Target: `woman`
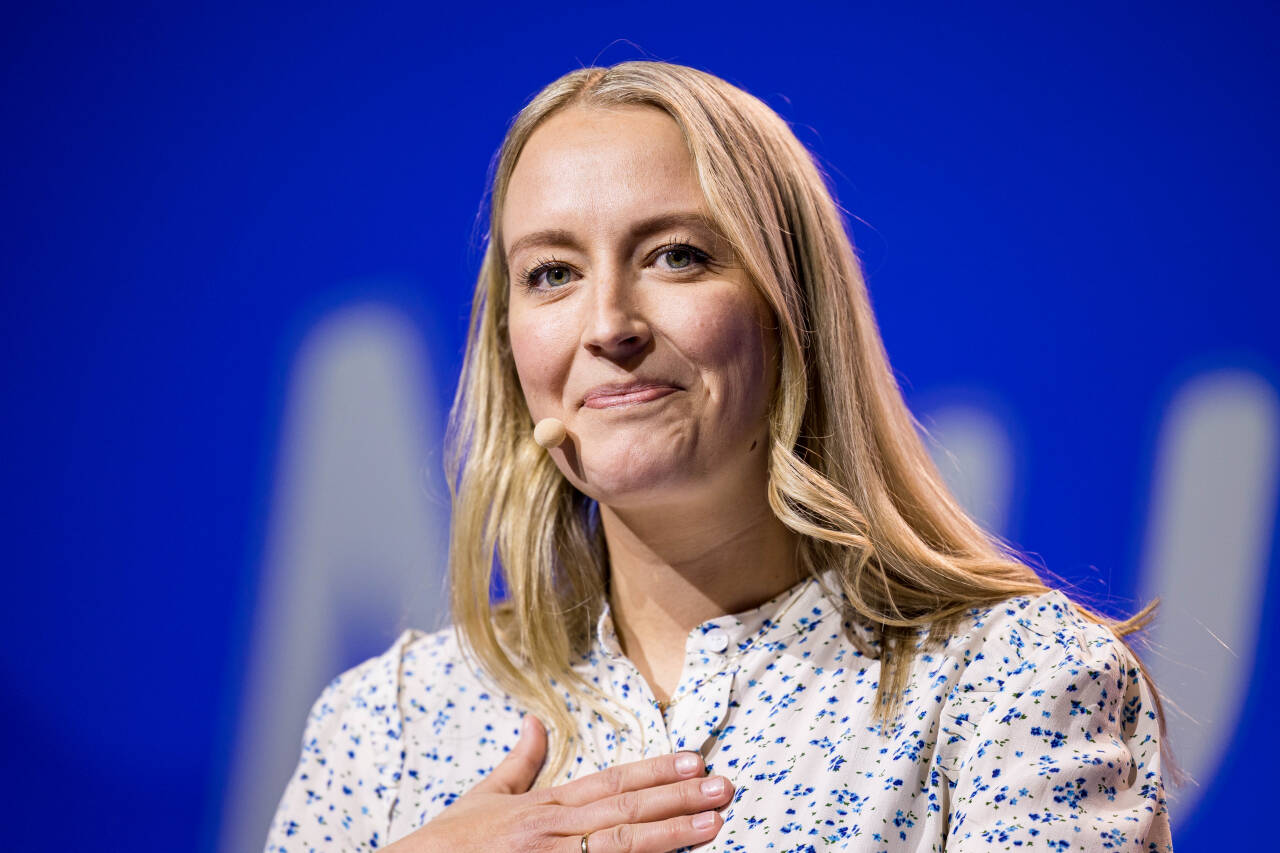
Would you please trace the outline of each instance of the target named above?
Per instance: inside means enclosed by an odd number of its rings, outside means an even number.
[[[272,826],[268,850],[435,850],[668,851],[704,843],[707,850],[1171,849],[1161,775],[1162,719],[1157,695],[1121,637],[1141,627],[1151,610],[1114,624],[1057,593],[957,506],[931,464],[888,366],[856,258],[820,172],[782,120],[760,101],[717,78],[679,65],[633,62],[572,72],[544,89],[519,115],[505,138],[493,184],[489,241],[476,291],[466,361],[453,416],[452,612],[455,631],[404,634],[387,653],[337,678],[320,697],[308,721],[301,758]],[[508,595],[491,605],[495,553]]]

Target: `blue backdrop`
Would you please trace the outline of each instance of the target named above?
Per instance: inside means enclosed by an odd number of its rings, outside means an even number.
[[[758,95],[783,115],[826,166],[860,248],[883,333],[910,404],[954,456],[976,511],[1078,591],[1118,615],[1149,594],[1166,595],[1170,625],[1146,659],[1191,716],[1173,742],[1201,777],[1172,803],[1180,849],[1252,847],[1262,819],[1275,701],[1276,614],[1277,280],[1277,12],[1274,4],[836,4],[650,3],[270,5],[36,4],[9,15],[3,39],[3,310],[0,319],[6,578],[0,668],[7,848],[246,850],[262,833],[296,752],[307,701],[331,675],[386,648],[401,621],[436,618],[441,524],[439,433],[456,378],[483,228],[476,228],[487,170],[510,117],[545,83],[577,66],[651,57],[703,67]],[[365,569],[408,577],[415,603],[312,592]],[[360,516],[365,499],[412,508],[398,521]],[[349,447],[375,448],[350,470],[315,474]],[[403,548],[373,559],[360,544],[397,537]],[[377,490],[407,469],[390,498]]]

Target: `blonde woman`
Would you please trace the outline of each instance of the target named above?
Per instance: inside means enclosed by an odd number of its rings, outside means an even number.
[[[1114,624],[1048,588],[1026,564],[962,511],[933,468],[887,362],[856,257],[820,171],[783,121],[759,100],[711,75],[675,64],[632,62],[572,72],[548,86],[517,116],[502,147],[492,188],[490,234],[475,293],[465,366],[453,412],[452,631],[403,634],[388,652],[342,675],[324,691],[308,719],[301,758],[270,831],[267,850],[523,851],[840,850],[1171,850],[1161,771],[1163,728],[1158,697],[1124,640],[1151,612]],[[495,554],[507,596],[493,604]]]

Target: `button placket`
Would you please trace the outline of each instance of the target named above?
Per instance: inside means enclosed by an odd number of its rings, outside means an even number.
[[[704,751],[713,731],[717,730],[727,715],[732,686],[736,669],[732,657],[726,654],[733,642],[728,629],[713,623],[693,632],[687,641],[684,674],[667,713],[668,729],[674,749]]]
[[[754,611],[717,618],[695,628],[687,638],[682,676],[665,709],[659,706],[650,686],[632,662],[622,653],[607,606],[597,623],[596,641],[612,671],[613,694],[619,703],[634,713],[627,716],[630,726],[639,718],[641,730],[621,739],[631,741],[625,746],[649,756],[681,749],[695,749],[707,753],[712,735],[718,736],[727,717],[742,656],[805,629],[807,625],[821,615],[822,606],[814,605],[812,613],[797,620],[790,616],[810,609],[808,605],[796,609],[797,602],[810,600],[805,596],[814,586],[806,583],[789,596],[776,599]]]
[[[706,754],[707,742],[722,724],[727,716],[735,674],[738,668],[734,666],[707,677],[689,691],[681,702],[673,705],[670,711],[669,728],[673,750],[694,750]]]
[[[651,688],[631,661],[623,656],[614,661],[616,668],[614,682],[615,695],[623,705],[638,717],[641,730],[635,734],[638,740],[636,747],[644,758],[669,752],[667,741],[669,737],[666,723],[656,705]]]

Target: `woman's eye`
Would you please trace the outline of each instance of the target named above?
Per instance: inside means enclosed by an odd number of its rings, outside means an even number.
[[[693,257],[691,252],[685,249],[669,249],[664,254],[667,259],[668,266],[673,269],[679,269],[687,267],[693,263]]]
[[[538,289],[555,289],[571,283],[573,274],[570,268],[561,264],[543,263],[532,268],[522,275],[522,282],[526,288],[533,290]]]
[[[665,259],[664,264],[665,268],[673,271],[686,270],[709,261],[709,256],[692,246],[686,245],[675,245],[661,251],[659,257]]]
[[[553,287],[560,286],[570,283],[571,278],[571,274],[567,267],[553,267],[544,271],[545,279],[548,285]]]

